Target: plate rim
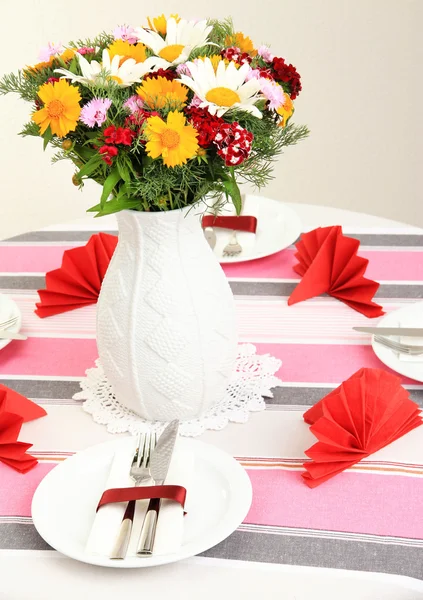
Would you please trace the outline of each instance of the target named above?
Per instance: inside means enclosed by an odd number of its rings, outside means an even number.
[[[235,531],[247,515],[252,503],[252,486],[251,481],[246,471],[238,461],[228,453],[214,445],[197,439],[180,437],[178,441],[184,444],[196,444],[200,449],[200,455],[207,456],[211,453],[216,454],[222,459],[232,463],[231,470],[238,471],[238,481],[242,482],[243,487],[242,492],[237,501],[239,505],[236,519],[230,526],[225,528],[210,542],[209,536],[207,542],[200,547],[194,541],[182,546],[178,553],[161,555],[140,561],[133,557],[126,561],[108,561],[107,557],[81,554],[67,551],[62,544],[58,544],[50,537],[49,532],[44,536],[42,524],[40,525],[38,515],[42,500],[44,487],[48,486],[48,479],[57,468],[63,467],[70,460],[96,448],[109,449],[115,445],[127,443],[132,436],[126,436],[121,438],[99,443],[77,452],[53,469],[41,480],[34,493],[31,504],[31,514],[35,528],[39,534],[52,548],[71,559],[88,564],[108,568],[147,568],[176,562],[200,554],[220,543]]]
[[[228,257],[220,256],[212,250],[221,265],[225,265],[245,262],[249,262],[270,256],[282,251],[289,247],[302,232],[302,222],[300,217],[296,211],[287,203],[274,198],[252,194],[248,194],[245,196],[259,199],[262,201],[268,201],[272,203],[280,205],[289,216],[289,220],[298,227],[298,233],[295,239],[288,244],[284,244],[276,250],[271,252],[262,252],[252,257],[243,258],[242,256]]]
[[[423,383],[423,364],[422,367],[422,374],[421,378],[417,378],[414,376],[409,374],[407,365],[414,364],[401,361],[396,358],[394,353],[389,349],[384,347],[376,342],[375,341],[375,334],[373,334],[371,342],[372,350],[380,361],[386,366],[395,372],[403,376],[418,382]],[[377,323],[376,327],[381,327],[386,326],[386,320],[398,313],[399,311],[403,311],[412,307],[419,305],[423,306],[423,300],[414,302],[405,305],[395,310],[384,315]],[[385,356],[392,356],[394,362],[387,361]],[[390,354],[386,355],[385,350]]]
[[[10,295],[2,293],[0,293],[0,303],[5,301],[11,305],[18,318],[16,325],[7,329],[11,333],[19,333],[22,325],[22,314],[20,309],[17,303],[12,299]],[[9,339],[2,339],[0,342],[0,351],[13,341]]]

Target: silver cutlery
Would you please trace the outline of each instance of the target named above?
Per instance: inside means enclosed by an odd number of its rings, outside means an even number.
[[[0,331],[4,329],[6,329],[16,324],[18,320],[18,316],[13,316],[15,317],[11,317],[6,320],[0,322]]]
[[[423,328],[397,327],[353,327],[353,331],[354,330],[358,332],[367,333],[383,336],[391,335],[415,337],[423,336]]]
[[[145,433],[139,435],[136,451],[135,451],[130,469],[130,476],[136,487],[151,483],[150,466],[150,462],[156,443],[156,434]],[[110,556],[111,559],[124,559],[126,555],[131,535],[136,505],[136,500],[128,501],[120,527],[120,530]]]
[[[159,439],[151,459],[150,470],[151,476],[154,481],[154,485],[163,485],[167,475],[179,429],[179,421],[174,419],[165,429]],[[137,549],[137,556],[150,556],[153,551],[156,529],[161,503],[160,498],[152,498],[149,503],[142,527]]]
[[[233,257],[238,255],[242,252],[242,248],[237,239],[236,231],[233,231],[230,240],[223,250],[223,256]]]
[[[28,336],[23,335],[23,334],[6,331],[0,331],[0,339],[13,340],[26,340]]]
[[[417,356],[423,354],[423,346],[413,345],[406,344],[392,340],[379,336],[375,336],[374,339],[376,342],[388,348],[400,353],[412,356]]]
[[[212,250],[215,248],[216,242],[217,241],[216,234],[213,228],[211,227],[207,227],[202,231],[204,231],[204,235],[208,243]]]

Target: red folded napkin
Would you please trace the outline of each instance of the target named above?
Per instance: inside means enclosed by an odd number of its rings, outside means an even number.
[[[411,400],[408,393],[400,384],[400,378],[381,369],[362,368],[311,408],[303,414],[305,422],[311,425],[310,431],[320,440],[304,453],[313,461],[304,463],[306,471],[302,476],[309,487],[315,487],[358,462],[373,453],[389,444],[423,423],[419,406]]]
[[[38,291],[40,300],[35,311],[38,316],[45,317],[69,311],[82,306],[96,303],[98,298],[102,282],[117,244],[117,236],[105,233],[93,234],[85,246],[73,248],[64,252],[61,268],[46,273],[46,289]]]
[[[379,287],[379,284],[364,277],[368,263],[368,259],[357,256],[360,241],[343,235],[341,225],[332,227],[318,228],[302,235],[300,240],[296,245],[297,251],[295,255],[300,263],[293,268],[302,278],[288,300],[289,305],[326,293],[340,300],[352,308],[371,318],[377,317],[384,314],[381,306],[371,301]]]
[[[257,218],[253,216],[242,215],[240,216],[225,216],[205,215],[202,219],[202,228],[211,227],[223,228],[247,232],[256,233],[257,223]]]
[[[0,461],[23,473],[28,471],[35,466],[38,462],[35,458],[26,452],[33,445],[17,441],[23,423],[47,415],[46,411],[36,404],[20,394],[0,384]]]

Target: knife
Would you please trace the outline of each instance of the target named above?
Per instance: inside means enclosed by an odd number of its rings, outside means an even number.
[[[150,472],[155,485],[163,485],[167,475],[179,429],[179,421],[174,419],[165,429],[159,439],[151,458],[150,467]],[[137,549],[137,556],[151,556],[153,549],[157,523],[161,502],[160,498],[151,498],[149,503],[142,527]]]
[[[5,331],[0,331],[0,339],[13,340],[26,340],[27,336],[17,333]]]
[[[392,335],[404,336],[419,337],[423,337],[423,328],[392,327],[353,327],[354,330],[359,332],[372,334],[389,336]]]

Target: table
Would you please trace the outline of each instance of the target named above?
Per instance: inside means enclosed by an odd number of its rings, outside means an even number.
[[[235,455],[247,467],[254,489],[254,505],[244,524],[226,540],[202,556],[159,568],[124,571],[102,569],[72,561],[49,549],[33,527],[30,517],[30,501],[36,485],[53,466],[74,452],[114,437],[94,422],[72,398],[86,369],[93,365],[96,352],[93,306],[43,320],[34,315],[35,290],[44,286],[44,272],[59,266],[64,249],[84,243],[94,230],[116,231],[114,216],[94,220],[90,218],[18,236],[0,244],[0,288],[17,302],[23,313],[23,331],[30,336],[26,343],[13,342],[0,353],[0,381],[44,405],[49,416],[25,425],[20,439],[31,440],[40,465],[23,477],[0,463],[0,599],[6,600],[87,598],[129,597],[135,593],[177,598],[257,597],[293,599],[318,598],[423,598],[423,521],[421,517],[423,492],[423,428],[418,428],[354,468],[313,491],[304,486],[300,476],[303,453],[315,441],[302,419],[302,412],[362,366],[380,367],[366,336],[351,331],[352,326],[368,323],[367,319],[334,299],[321,297],[288,308],[286,300],[296,282],[292,247],[280,254],[257,261],[224,267],[235,294],[241,341],[255,344],[259,353],[268,352],[284,361],[279,374],[283,381],[262,413],[253,414],[246,425],[231,425],[219,432],[207,431],[201,438]],[[370,259],[367,275],[381,282],[377,298],[387,312],[423,296],[423,230],[362,214],[322,207],[301,205],[292,207],[302,216],[305,231],[322,225],[342,224],[345,232],[361,239],[360,254]],[[414,400],[423,406],[423,384],[402,379]]]

